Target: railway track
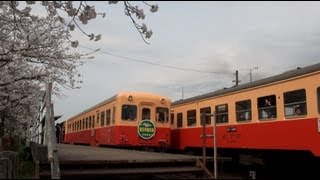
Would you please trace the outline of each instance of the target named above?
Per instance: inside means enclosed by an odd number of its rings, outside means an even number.
[[[192,160],[187,160],[173,161],[170,160],[166,161],[135,161],[137,162],[131,161],[60,161],[60,174],[61,178],[72,178],[99,177],[103,178],[110,177],[125,177],[125,179],[144,176],[155,177],[155,175],[163,176],[174,175],[178,175],[182,177],[204,177],[205,173],[206,173],[204,168],[197,166],[197,162]],[[51,177],[51,171],[49,162],[38,162],[36,173],[36,178],[45,179]]]

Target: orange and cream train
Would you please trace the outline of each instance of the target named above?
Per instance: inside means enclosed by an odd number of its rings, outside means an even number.
[[[258,155],[273,152],[284,154],[292,152],[308,154],[320,158],[320,63],[313,65],[296,69],[274,76],[249,83],[220,90],[178,101],[171,103],[170,98],[149,93],[122,92],[88,109],[64,122],[64,143],[87,144],[94,146],[132,147],[151,147],[164,148],[168,147],[172,150],[195,152],[201,152],[203,143],[201,117],[206,124],[206,134],[213,134],[213,123],[216,123],[216,133],[218,154],[237,156],[242,153]],[[208,149],[213,148],[213,138],[208,138],[205,145]],[[214,114],[214,116],[202,116],[205,114]]]
[[[216,138],[218,153],[229,152],[236,152],[235,154],[242,152],[304,152],[320,158],[320,63],[309,66],[288,71],[281,74],[253,82],[216,91],[186,99],[179,100],[172,103],[171,110],[171,120],[172,124],[171,139],[171,148],[186,151],[195,151],[201,149],[203,141],[201,137],[202,133],[202,117],[206,125],[206,134],[213,134],[213,123],[216,122]],[[206,138],[206,147],[213,148],[213,138]],[[214,116],[203,116],[203,114],[214,114]]]
[[[72,117],[64,122],[64,143],[81,144],[85,145],[98,146],[123,147],[137,148],[142,147],[158,148],[162,149],[167,147],[170,142],[170,126],[169,117],[171,101],[170,98],[156,94],[140,92],[120,92],[114,96]]]

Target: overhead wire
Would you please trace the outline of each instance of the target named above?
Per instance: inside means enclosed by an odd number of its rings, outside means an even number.
[[[161,64],[147,61],[135,58],[133,58],[125,56],[112,53],[100,50],[96,52],[98,52],[111,56],[136,62],[152,65],[162,67],[174,69],[188,71],[199,72],[203,73],[220,74],[232,74],[234,73],[226,72],[221,72],[207,71],[199,70],[188,68],[177,67],[175,66]],[[95,49],[80,45],[78,46],[86,49],[91,50],[97,51]]]

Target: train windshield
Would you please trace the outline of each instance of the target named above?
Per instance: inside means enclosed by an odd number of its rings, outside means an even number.
[[[142,111],[142,120],[150,120],[151,116],[150,118],[150,109],[148,108],[143,108]]]
[[[137,106],[135,105],[123,105],[122,108],[121,118],[124,120],[136,120],[137,114]]]
[[[169,111],[168,108],[158,107],[156,109],[156,121],[163,123],[164,122],[168,122],[169,120],[169,113],[168,115]]]

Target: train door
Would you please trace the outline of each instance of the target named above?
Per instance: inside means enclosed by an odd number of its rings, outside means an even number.
[[[140,111],[141,115],[139,120],[137,129],[138,133],[138,141],[139,145],[144,146],[147,148],[153,144],[154,143],[154,138],[156,131],[156,127],[154,122],[155,114],[154,116],[155,111],[151,105],[142,105]]]

